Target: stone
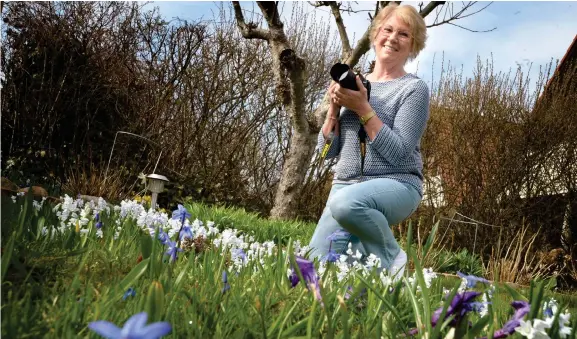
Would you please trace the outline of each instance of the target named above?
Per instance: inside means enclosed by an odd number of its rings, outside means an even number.
[[[5,190],[17,192],[19,191],[19,187],[8,179],[4,177],[1,177],[1,186],[2,190]]]
[[[37,197],[48,197],[48,193],[43,187],[39,186],[30,186],[32,187],[27,187],[17,190],[20,192],[29,193],[27,192],[31,189],[32,190],[32,194]]]

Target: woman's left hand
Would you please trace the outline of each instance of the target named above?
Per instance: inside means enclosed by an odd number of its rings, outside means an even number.
[[[367,96],[367,90],[363,85],[361,81],[359,76],[357,74],[356,79],[357,87],[361,90],[357,91],[351,90],[344,88],[337,84],[334,90],[334,96],[337,104],[345,107],[353,111],[358,115],[361,116],[371,111],[372,109],[368,101]]]

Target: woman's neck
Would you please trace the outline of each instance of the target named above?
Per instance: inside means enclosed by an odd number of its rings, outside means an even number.
[[[404,69],[403,65],[394,66],[384,65],[377,62],[372,72],[369,77],[369,81],[385,81],[392,80],[401,77],[408,73]]]

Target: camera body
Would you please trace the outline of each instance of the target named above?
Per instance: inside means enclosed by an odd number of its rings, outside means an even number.
[[[339,83],[339,85],[346,89],[358,91],[359,89],[356,83],[355,74],[348,65],[339,63],[334,64],[330,71],[330,75],[335,82]],[[360,74],[359,75],[360,79],[367,91],[368,100],[370,97],[371,83]]]

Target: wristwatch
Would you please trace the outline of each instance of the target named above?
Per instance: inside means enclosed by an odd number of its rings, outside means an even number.
[[[369,120],[376,115],[376,112],[374,110],[369,113],[363,116],[360,116],[359,118],[361,125],[365,125],[368,121]]]

